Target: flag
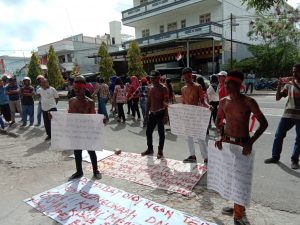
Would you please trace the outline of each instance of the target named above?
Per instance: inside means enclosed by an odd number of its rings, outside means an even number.
[[[175,57],[177,61],[181,60],[182,58],[182,57],[181,53],[176,53],[176,56]]]

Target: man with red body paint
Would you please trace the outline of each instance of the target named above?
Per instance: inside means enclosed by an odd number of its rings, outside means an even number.
[[[256,101],[252,98],[248,96],[244,95],[240,93],[240,89],[244,77],[242,72],[237,71],[233,71],[227,74],[225,81],[225,88],[228,96],[220,100],[217,118],[216,123],[217,127],[220,131],[221,135],[221,139],[216,141],[216,145],[221,151],[222,147],[222,142],[226,142],[242,146],[244,155],[250,155],[252,151],[252,146],[255,141],[261,136],[266,129],[268,125],[268,123],[265,117],[261,111]],[[223,208],[222,213],[225,214],[234,216],[234,225],[240,225],[245,224],[242,220],[245,213],[245,207],[235,203],[234,208],[228,207]],[[253,113],[259,122],[259,126],[257,130],[251,138],[249,132],[249,122],[251,113]],[[226,124],[222,123],[225,117]]]
[[[91,99],[85,96],[86,84],[85,78],[81,76],[77,76],[74,82],[74,87],[75,97],[74,97],[69,100],[69,108],[68,112],[70,113],[89,114],[96,114],[95,105],[94,101]],[[68,179],[70,180],[77,179],[83,176],[82,163],[82,150],[74,150],[75,159],[76,167],[76,173],[75,173]],[[94,178],[99,179],[103,178],[102,177],[102,176],[98,169],[97,161],[97,157],[95,151],[88,151],[92,164],[94,176]]]

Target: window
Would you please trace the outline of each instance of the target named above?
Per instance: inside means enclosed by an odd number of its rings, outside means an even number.
[[[160,30],[160,33],[164,33],[164,25],[160,25],[160,29],[159,27]]]
[[[115,37],[112,37],[112,45],[115,45]]]
[[[185,20],[181,20],[181,28],[185,28],[186,26],[186,20],[184,19]]]
[[[173,31],[177,30],[177,22],[172,22],[174,23],[169,23],[167,26],[167,31],[170,32],[168,31]]]
[[[234,15],[232,15],[232,31],[235,32],[236,32],[236,28],[238,25],[236,22],[236,16]]]
[[[142,31],[142,37],[146,37],[150,36],[150,32],[149,29],[145,29],[143,30]]]
[[[65,55],[60,55],[62,56],[58,56],[59,63],[65,63],[66,62],[65,59]]]
[[[200,15],[200,24],[207,23],[209,23],[211,20],[211,14],[210,13],[208,14]]]
[[[149,1],[145,0],[140,0],[140,4],[143,5],[141,4],[145,4]]]
[[[71,54],[67,54],[67,60],[68,62],[72,62],[72,55]]]

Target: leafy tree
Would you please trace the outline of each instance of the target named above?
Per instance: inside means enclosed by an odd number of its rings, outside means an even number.
[[[64,80],[59,66],[59,62],[54,50],[53,46],[51,45],[49,49],[48,56],[48,60],[47,65],[48,71],[47,78],[49,82],[50,85],[57,89],[58,88],[62,87],[64,83]]]
[[[255,11],[262,12],[268,10],[272,7],[275,6],[284,4],[287,0],[242,0],[243,4],[247,4],[248,8],[253,8],[257,10]]]
[[[110,77],[116,73],[114,69],[113,68],[113,61],[108,52],[108,50],[107,46],[105,42],[102,42],[98,52],[98,56],[100,57],[99,67],[99,71],[104,80],[108,81]]]
[[[36,53],[37,52],[32,52],[32,54],[30,62],[28,68],[28,75],[31,79],[33,85],[36,85],[36,79],[38,75],[42,74],[42,72],[39,61],[38,57]]]
[[[134,41],[130,43],[127,55],[128,59],[128,75],[131,76],[136,76],[139,78],[140,78],[147,73],[143,70],[143,65],[141,59],[141,52],[137,42],[135,41]]]

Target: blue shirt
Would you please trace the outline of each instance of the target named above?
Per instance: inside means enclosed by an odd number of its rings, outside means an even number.
[[[9,103],[9,99],[7,95],[5,93],[5,88],[4,86],[0,86],[0,105],[5,105]]]
[[[16,101],[20,99],[20,97],[19,93],[16,93],[9,95],[9,100],[12,101]],[[8,92],[12,90],[17,90],[20,88],[16,85],[12,85],[14,86],[7,85],[6,88],[6,92]]]

